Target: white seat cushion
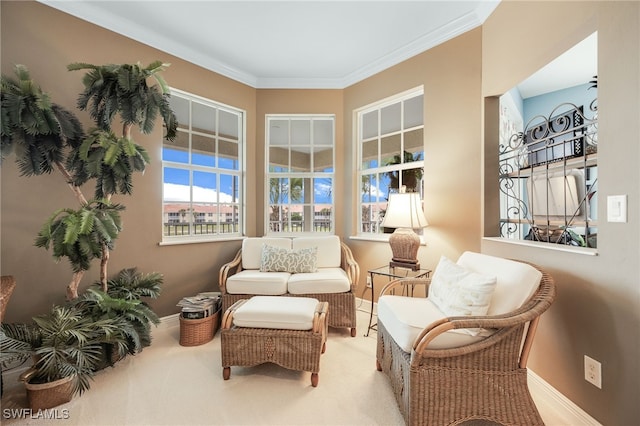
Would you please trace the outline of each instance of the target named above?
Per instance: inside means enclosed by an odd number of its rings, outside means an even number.
[[[378,322],[382,323],[395,342],[406,352],[411,353],[415,340],[422,330],[433,322],[446,317],[444,313],[439,310],[433,302],[425,298],[388,295],[384,295],[379,298],[378,305]],[[479,341],[491,334],[491,331],[484,331],[479,335],[473,336],[461,330],[450,330],[437,337],[428,345],[428,349],[439,349],[459,347]]]
[[[457,261],[458,265],[480,274],[495,276],[497,280],[492,299],[488,310],[487,315],[498,315],[508,313],[518,308],[533,295],[540,284],[542,273],[530,265],[524,263],[498,257],[472,252],[464,252]]]
[[[287,293],[287,282],[291,274],[287,272],[261,272],[258,270],[243,270],[227,278],[226,284],[226,291],[231,294],[275,295],[281,295]]]
[[[288,292],[292,294],[335,293],[341,293],[350,291],[350,283],[345,271],[340,268],[320,268],[317,272],[311,273],[301,273],[290,275],[288,282]]]
[[[318,300],[311,298],[264,296],[254,296],[237,309],[233,316],[233,324],[239,327],[264,328],[277,329],[302,330],[312,330],[315,311],[319,302]]]
[[[333,235],[329,236],[313,237],[298,237],[293,239],[292,244],[292,248],[295,250],[317,247],[317,268],[332,268],[341,266],[341,252],[340,237]]]
[[[291,239],[287,238],[255,237],[251,237],[243,240],[242,245],[242,265],[243,269],[260,269],[262,258],[262,253],[263,245],[267,245],[287,249],[291,249]]]

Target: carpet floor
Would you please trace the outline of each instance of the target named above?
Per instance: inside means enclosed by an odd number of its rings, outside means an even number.
[[[130,357],[96,375],[89,391],[67,403],[43,413],[20,410],[28,406],[23,384],[4,382],[1,424],[6,425],[216,425],[404,425],[387,378],[375,369],[376,334],[373,330],[369,337],[364,337],[369,319],[368,312],[358,311],[358,336],[351,338],[348,329],[330,329],[326,350],[321,359],[319,383],[316,389],[310,385],[310,373],[293,371],[270,364],[247,368],[231,367],[231,379],[224,382],[222,375],[219,331],[211,342],[198,346],[184,347],[179,345],[180,331],[178,321],[168,321],[155,329],[153,343],[140,354]]]
[[[330,329],[326,350],[321,359],[318,387],[311,387],[310,373],[288,370],[272,364],[265,364],[251,368],[231,367],[231,379],[224,382],[222,375],[219,331],[212,341],[200,346],[184,347],[179,345],[180,331],[178,322],[170,326],[162,325],[154,330],[154,343],[136,356],[130,357],[96,375],[89,391],[58,407],[48,416],[57,416],[56,425],[338,425],[402,425],[403,420],[396,406],[387,379],[375,369],[376,333],[372,332],[369,337],[364,337],[369,315],[359,311],[357,337],[351,338],[348,329]],[[51,424],[51,419],[39,418],[38,413],[7,411],[27,407],[26,394],[22,384],[5,383],[5,393],[2,399],[2,425],[38,425]]]

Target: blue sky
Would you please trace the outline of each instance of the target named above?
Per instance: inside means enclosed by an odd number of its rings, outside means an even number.
[[[233,175],[221,173],[219,174],[200,171],[193,171],[193,184],[195,188],[200,188],[204,190],[194,190],[194,198],[206,198],[198,201],[218,202],[216,194],[220,192],[220,201],[227,201],[233,199]],[[173,168],[168,166],[164,168],[164,176],[165,200],[170,200],[189,201],[189,191],[190,171],[185,169]],[[189,164],[189,155],[187,151],[163,148],[163,160],[183,164]],[[210,155],[192,154],[192,160],[194,164],[215,166],[215,157]],[[228,159],[218,157],[220,168],[232,170],[237,170],[237,163]],[[218,177],[220,181],[220,188],[216,187]]]
[[[210,173],[199,171],[193,171],[193,186],[202,190],[193,191],[198,193],[200,197],[205,197],[214,202],[218,190],[220,194],[220,201],[232,200],[233,186],[233,175],[220,173],[220,188],[216,188],[216,173]],[[174,200],[189,201],[189,170],[165,166],[164,174],[165,201]],[[314,201],[318,204],[328,204],[332,202],[331,178],[315,178]],[[163,148],[163,160],[183,164],[189,164],[189,155],[187,151]],[[215,157],[211,155],[194,154],[191,155],[193,164],[215,166]],[[218,167],[223,169],[238,170],[238,163],[226,158],[218,157]]]

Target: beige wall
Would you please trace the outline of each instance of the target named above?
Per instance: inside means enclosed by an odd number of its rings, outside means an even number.
[[[223,77],[167,54],[34,2],[2,2],[1,6],[1,44],[2,73],[13,76],[13,66],[17,63],[25,64],[30,70],[33,78],[49,93],[54,101],[77,113],[87,130],[91,124],[87,114],[76,109],[76,99],[82,88],[82,72],[67,72],[66,65],[73,62],[87,62],[96,64],[140,62],[146,65],[155,60],[172,63],[163,75],[171,86],[247,110],[247,170],[255,170],[255,89]],[[161,239],[161,125],[153,135],[133,135],[148,150],[152,160],[144,175],[135,175],[133,197],[118,196],[113,199],[128,207],[122,216],[124,228],[111,255],[108,272],[114,274],[122,268],[136,266],[143,272],[157,271],[164,273],[164,288],[161,297],[151,303],[161,316],[178,312],[176,304],[182,297],[202,291],[217,290],[217,275],[221,264],[232,259],[241,241],[167,246],[158,246]],[[19,177],[13,155],[2,163],[1,178],[2,215],[1,220],[1,273],[15,275],[17,286],[7,310],[7,321],[26,321],[32,316],[47,311],[52,304],[64,301],[64,289],[71,276],[67,261],[56,264],[48,251],[32,246],[35,236],[48,216],[56,209],[77,204],[59,174],[31,178]],[[257,207],[253,198],[247,197],[247,232],[254,233]],[[98,268],[95,264],[81,283],[81,289],[98,278]],[[87,188],[85,192],[90,197],[94,188]]]
[[[442,254],[455,260],[463,250],[480,250],[480,230],[481,192],[480,188],[481,112],[481,29],[476,29],[467,33],[345,89],[345,157],[350,159],[346,164],[346,175],[352,177],[344,198],[353,200],[349,205],[344,235],[353,235],[357,232],[356,204],[359,188],[354,168],[353,121],[352,111],[379,100],[416,87],[424,86],[424,137],[425,165],[424,170],[425,214],[430,225],[423,231],[427,245],[419,248],[418,257],[423,268],[434,268]],[[364,276],[369,269],[384,265],[392,257],[388,242],[350,240],[350,244],[363,272],[358,294],[364,294]],[[383,281],[374,283],[376,300]]]
[[[345,202],[341,194],[345,158],[340,154],[344,146],[343,131],[344,126],[343,97],[343,90],[308,90],[286,89],[259,89],[257,93],[257,119],[256,138],[257,144],[256,155],[257,159],[256,164],[255,184],[256,192],[255,198],[258,206],[264,206],[265,188],[264,176],[265,168],[265,151],[264,146],[266,135],[265,123],[267,114],[335,114],[335,178],[334,187],[336,188],[335,203],[337,235],[343,235],[340,231],[343,225],[343,219],[341,213]],[[262,208],[260,208],[260,213],[256,219],[257,235],[265,235],[267,231]]]
[[[639,80],[640,72],[640,2],[512,2],[502,2],[483,27],[483,96],[500,95],[593,32],[598,30],[598,78],[599,138],[598,157],[599,190],[598,256],[591,256],[483,240],[482,249],[486,253],[523,259],[540,264],[554,276],[558,289],[557,301],[542,318],[529,365],[540,376],[590,414],[605,425],[636,425],[640,416],[640,284],[639,168],[640,92]],[[606,223],[606,196],[628,194],[629,223]],[[602,391],[583,380],[583,358],[584,354],[602,362]],[[486,176],[497,176],[495,164],[487,161]],[[484,140],[488,152],[497,150],[495,138]],[[488,198],[485,206],[489,212],[492,208],[492,199]],[[485,235],[495,235],[488,228]]]
[[[533,370],[605,425],[635,424],[640,415],[636,400],[640,390],[640,325],[639,174],[639,38],[640,2],[513,2],[503,2],[480,30],[476,29],[343,90],[256,90],[34,2],[1,2],[2,74],[10,74],[13,63],[27,64],[36,80],[61,104],[74,111],[82,74],[66,72],[66,64],[76,61],[96,63],[150,62],[157,59],[173,63],[164,76],[172,86],[247,110],[247,235],[263,235],[264,115],[270,113],[336,113],[336,207],[337,233],[351,246],[363,272],[358,295],[364,290],[365,270],[386,263],[391,254],[387,243],[349,239],[355,234],[357,185],[354,165],[352,110],[405,90],[424,85],[425,119],[425,212],[430,225],[425,231],[427,246],[420,249],[419,258],[424,267],[434,267],[440,255],[456,258],[465,249],[530,260],[548,269],[558,281],[558,301],[543,318],[529,363]],[[496,115],[484,98],[501,94],[593,31],[599,30],[600,182],[600,217],[605,217],[606,195],[629,194],[629,224],[600,223],[598,257],[511,245],[482,239],[482,235],[495,235],[486,225],[496,213],[492,197],[483,198],[483,181],[491,189],[493,143],[490,126],[483,126],[484,116]],[[161,271],[165,276],[165,290],[154,306],[161,316],[177,312],[175,304],[181,296],[216,288],[218,267],[234,255],[240,241],[160,247],[161,195],[160,130],[153,135],[136,138],[150,151],[153,161],[145,175],[135,177],[134,197],[125,198],[124,228],[110,264],[111,272],[134,265],[145,271]],[[31,245],[42,222],[56,208],[74,204],[74,199],[56,175],[33,178],[19,178],[12,157],[1,166],[1,273],[16,275],[19,284],[7,310],[7,321],[23,321],[64,299],[64,287],[70,275],[67,263],[55,264],[46,252]],[[583,380],[583,354],[603,362],[603,390],[599,390]],[[45,28],[65,28],[54,34]],[[541,32],[538,23],[547,22]]]

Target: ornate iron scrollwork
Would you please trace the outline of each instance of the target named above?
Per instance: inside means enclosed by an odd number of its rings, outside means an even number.
[[[506,142],[499,145],[499,188],[501,195],[500,237],[523,239],[535,231],[542,235],[562,233],[562,238],[535,239],[554,243],[590,246],[589,229],[588,204],[596,189],[597,178],[586,185],[584,175],[589,172],[588,168],[597,166],[594,156],[587,164],[587,156],[597,153],[597,98],[588,105],[589,114],[585,114],[584,107],[569,103],[563,103],[555,107],[548,116],[538,115],[529,120],[523,131],[511,134]],[[584,229],[584,239],[573,230],[576,225]],[[532,205],[536,196],[540,198],[538,206]],[[539,186],[534,188],[534,181],[540,181]],[[540,196],[541,187],[547,192]],[[574,189],[577,184],[584,187]],[[559,203],[564,202],[564,209]]]

